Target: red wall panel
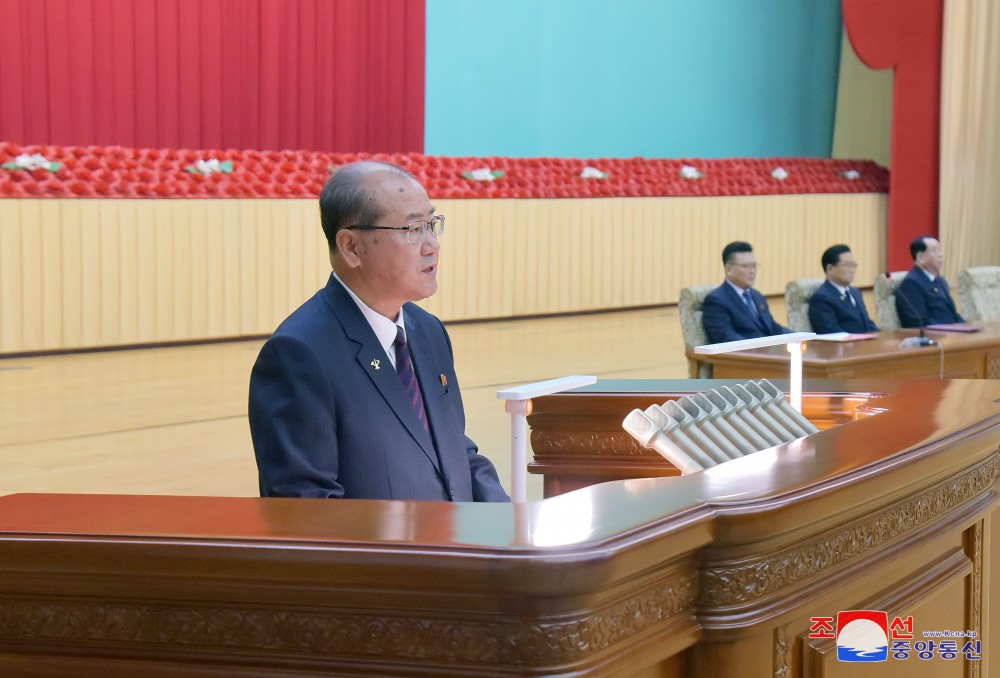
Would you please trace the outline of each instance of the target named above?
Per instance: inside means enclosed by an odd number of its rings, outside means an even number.
[[[894,86],[891,152],[892,182],[889,198],[887,249],[889,270],[902,270],[913,266],[908,244],[915,238],[924,235],[938,235],[940,130],[943,0],[925,0],[915,3],[910,0],[844,0],[843,7],[845,26],[853,47],[861,60],[872,69],[894,68]]]
[[[423,151],[425,6],[423,0],[155,0],[0,0],[0,139],[31,144],[214,148],[294,149],[384,152],[418,152]]]

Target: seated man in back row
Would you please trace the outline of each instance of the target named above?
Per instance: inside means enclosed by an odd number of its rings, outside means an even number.
[[[943,250],[938,240],[929,236],[920,236],[910,243],[910,252],[915,265],[898,286],[897,295],[905,296],[904,300],[897,300],[896,306],[901,326],[907,328],[923,327],[928,325],[964,323],[964,319],[958,313],[947,282],[941,275],[943,263]]]
[[[757,265],[751,244],[737,240],[725,246],[722,253],[726,279],[724,283],[707,295],[702,306],[703,316],[702,321],[709,343],[719,343],[788,333],[791,331],[776,322],[770,313],[767,301],[760,293],[752,288],[756,277]]]
[[[851,286],[857,269],[857,264],[849,247],[843,244],[839,244],[830,247],[822,254],[821,261],[826,277],[825,281],[815,292],[809,300],[809,318],[814,332],[822,334],[839,332],[858,333],[878,332],[878,328],[871,320],[865,307],[860,290]]]

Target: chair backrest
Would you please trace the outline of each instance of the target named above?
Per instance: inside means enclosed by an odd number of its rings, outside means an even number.
[[[709,343],[702,322],[702,307],[705,297],[716,287],[704,285],[686,287],[680,290],[678,306],[683,338],[688,355],[689,365],[689,373],[692,378],[712,378],[712,366],[691,356],[690,351],[695,347]]]
[[[891,281],[886,278],[884,274],[876,277],[873,286],[879,329],[884,330],[897,330],[901,325],[896,305],[895,290],[907,276],[907,271],[891,272],[892,277]]]
[[[788,327],[794,331],[809,332],[813,331],[809,317],[809,300],[815,292],[817,288],[823,284],[824,278],[810,278],[806,279],[798,279],[787,283],[785,295]]]
[[[984,266],[965,269],[959,273],[959,292],[962,314],[967,321],[977,321],[990,322],[1000,320],[1000,266]]]

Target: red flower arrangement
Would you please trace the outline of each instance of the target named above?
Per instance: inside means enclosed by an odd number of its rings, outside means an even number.
[[[707,196],[888,192],[889,171],[871,161],[798,158],[670,159],[626,158],[583,159],[553,158],[451,157],[416,154],[336,153],[317,151],[290,151],[146,149],[115,147],[27,146],[0,141],[0,163],[8,163],[19,156],[38,153],[61,166],[56,170],[0,169],[0,197],[107,198],[316,198],[333,168],[361,159],[385,160],[409,170],[437,199]],[[233,169],[229,172],[192,173],[190,167],[211,159]],[[470,178],[473,169],[489,167],[495,176],[490,182]],[[597,181],[581,177],[585,167],[598,168],[608,176]],[[782,180],[771,175],[780,166],[787,174]]]

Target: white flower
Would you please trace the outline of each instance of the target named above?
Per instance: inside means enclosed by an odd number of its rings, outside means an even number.
[[[856,180],[860,178],[860,172],[852,169],[841,173],[846,179],[851,180]]]
[[[483,167],[471,171],[471,178],[478,181],[494,181],[494,173],[487,167]]]
[[[772,171],[771,174],[772,177],[779,180],[785,180],[789,175],[789,173],[781,167],[779,166]]]
[[[221,162],[217,159],[212,158],[208,160],[198,160],[195,164],[196,169],[203,174],[208,175],[214,172],[218,172],[222,171]]]
[[[596,168],[589,166],[585,166],[581,172],[580,177],[586,179],[600,179],[607,178],[608,174]]]
[[[49,169],[50,163],[43,155],[37,153],[30,156],[26,154],[16,156],[14,163],[18,168],[28,170],[45,169]]]
[[[687,179],[697,179],[703,176],[701,172],[696,168],[692,166],[688,165],[683,165],[680,171],[680,176]]]

